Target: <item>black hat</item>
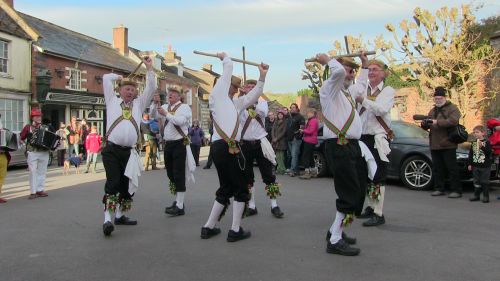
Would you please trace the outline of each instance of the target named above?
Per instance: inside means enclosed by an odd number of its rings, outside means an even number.
[[[447,90],[443,87],[440,86],[435,88],[434,96],[441,96],[446,97],[446,94]]]

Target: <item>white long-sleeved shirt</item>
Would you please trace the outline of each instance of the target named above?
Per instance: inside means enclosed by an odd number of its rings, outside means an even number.
[[[233,69],[233,63],[229,57],[225,57],[223,60],[223,72],[214,87],[209,98],[209,107],[212,113],[213,118],[228,137],[231,137],[237,121],[238,115],[249,106],[256,103],[263,91],[264,81],[258,81],[256,86],[248,94],[241,97],[237,97],[232,99],[228,96]],[[213,142],[222,139],[223,139],[214,127],[214,133],[212,137]],[[240,141],[242,126],[239,126],[235,139],[236,141]]]
[[[106,108],[106,114],[107,126],[106,130],[109,130],[110,126],[122,115],[122,110],[121,105],[123,101],[120,97],[116,96],[112,82],[118,79],[119,75],[112,73],[103,75],[103,86]],[[156,74],[152,71],[148,71],[146,75],[146,83],[144,91],[137,98],[132,101],[132,116],[139,127],[142,117],[142,113],[149,104],[156,89]],[[129,120],[123,120],[116,126],[108,137],[108,141],[118,145],[133,147],[137,142],[137,133],[135,128]]]
[[[259,140],[267,136],[267,133],[264,127],[254,118],[250,122],[245,134],[242,139],[245,140]],[[268,113],[268,105],[267,101],[259,100],[255,108],[255,113],[260,116],[263,123],[265,122],[265,118]],[[240,126],[243,130],[244,125],[249,117],[248,109],[241,112],[240,119]]]
[[[151,104],[150,109],[150,117],[156,119],[160,118],[164,122],[168,121],[164,129],[163,139],[167,141],[178,140],[184,137],[175,129],[174,125],[178,125],[187,136],[189,123],[192,117],[192,112],[190,107],[186,104],[181,104],[173,114],[169,113],[165,116],[158,113],[157,108],[155,104]],[[161,106],[164,110],[168,112],[169,107],[168,103]],[[179,101],[171,106],[170,109],[173,110],[181,102]]]
[[[341,130],[349,118],[353,105],[343,92],[344,90],[344,81],[346,74],[344,68],[337,60],[333,59],[328,62],[328,66],[330,69],[330,77],[325,81],[324,81],[319,93],[323,116],[333,123],[334,126]],[[348,88],[348,93],[354,98],[359,95],[366,92],[368,77],[368,70],[362,69],[356,83]],[[358,139],[361,137],[362,129],[362,124],[358,113],[355,111],[354,119],[346,134],[346,139]],[[333,132],[326,126],[323,127],[323,136],[326,138],[338,138],[337,134]]]
[[[384,83],[383,81],[373,88],[369,85],[372,94],[378,89],[381,92],[376,96],[375,100],[370,100],[365,92],[363,103],[358,107],[360,111],[363,106],[366,110],[360,115],[363,125],[363,134],[375,135],[380,134],[385,134],[386,132],[380,124],[376,118],[376,116],[381,116],[382,118],[389,127],[391,126],[391,110],[393,106],[394,102],[395,91],[392,87],[388,86],[384,87]]]

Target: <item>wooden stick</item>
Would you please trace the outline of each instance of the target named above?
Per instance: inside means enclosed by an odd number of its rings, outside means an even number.
[[[138,65],[127,77],[128,78],[129,78],[134,75],[135,75],[135,74],[139,69],[143,63],[143,61],[141,61]]]
[[[353,53],[351,54],[347,54],[335,56],[332,57],[336,59],[338,58],[349,57],[356,57],[361,56],[362,53]],[[316,62],[316,58],[314,56],[313,58],[305,59],[305,62]],[[364,53],[366,54],[364,55],[375,55],[376,53],[376,51],[369,51]]]
[[[237,62],[242,63],[259,67],[260,65],[260,63],[257,63],[249,61],[239,59],[230,57],[231,60]],[[214,57],[218,57],[217,54],[215,54],[203,52],[198,51],[194,50],[193,53],[195,54],[207,56]]]

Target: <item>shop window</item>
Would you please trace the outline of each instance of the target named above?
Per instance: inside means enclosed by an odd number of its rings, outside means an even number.
[[[23,118],[24,112],[23,107],[23,100],[10,99],[0,98],[0,108],[1,120],[5,128],[14,131],[21,131],[24,123]]]

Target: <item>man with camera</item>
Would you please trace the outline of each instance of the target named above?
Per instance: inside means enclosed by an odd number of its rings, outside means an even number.
[[[448,130],[458,125],[461,114],[457,106],[447,100],[446,95],[447,90],[443,87],[436,87],[434,94],[435,105],[428,114],[428,119],[423,120],[421,124],[422,129],[429,130],[429,140],[433,165],[434,183],[435,191],[430,194],[433,196],[440,196],[445,195],[444,188],[447,173],[449,179],[451,192],[447,198],[458,198],[462,197],[462,190],[457,162],[456,155],[457,144],[448,140]]]

